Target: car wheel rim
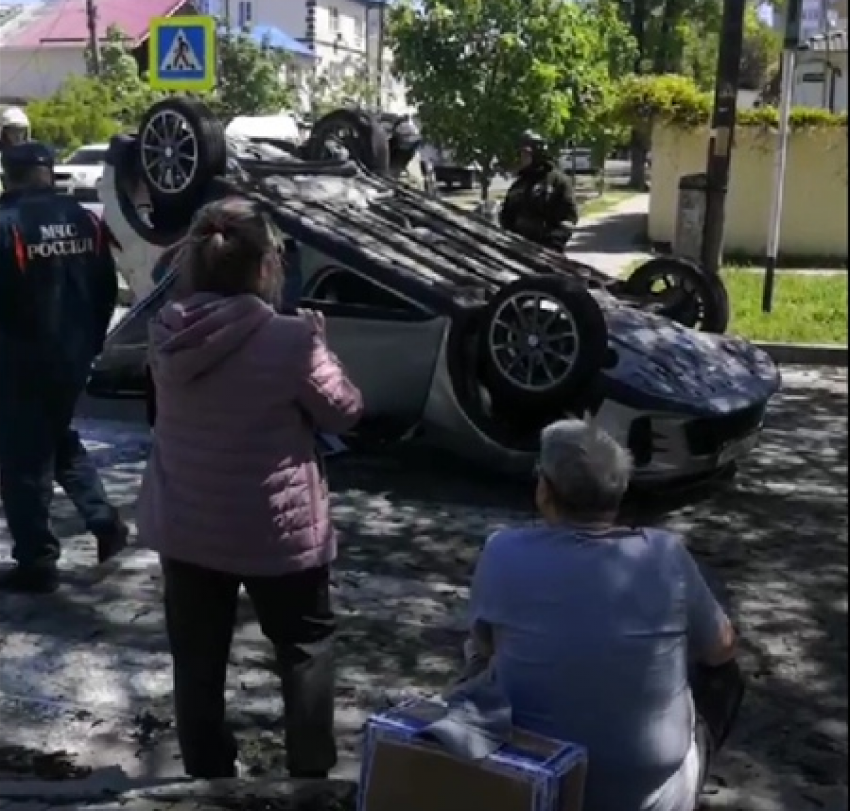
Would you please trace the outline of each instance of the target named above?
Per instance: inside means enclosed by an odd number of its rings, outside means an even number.
[[[330,127],[322,131],[320,142],[321,143],[324,157],[332,157],[334,146],[341,147],[347,151],[350,156],[357,155],[359,138],[357,131],[351,126],[340,122],[336,126]]]
[[[570,310],[556,298],[545,294],[534,293],[518,293],[502,302],[493,315],[489,332],[489,344],[492,361],[501,375],[521,390],[538,393],[552,390],[568,379],[576,363],[580,342],[576,322]]]
[[[687,278],[679,274],[667,272],[658,274],[646,280],[647,294],[665,310],[688,326],[697,327],[704,323],[706,314],[706,305],[700,290]]]
[[[177,194],[186,190],[192,182],[197,172],[199,161],[199,145],[194,129],[184,116],[177,112],[169,110],[162,110],[153,116],[146,125],[140,136],[142,167],[146,177],[154,189],[163,194]]]

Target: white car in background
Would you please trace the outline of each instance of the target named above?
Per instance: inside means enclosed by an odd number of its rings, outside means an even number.
[[[593,170],[592,152],[590,148],[575,147],[566,149],[559,155],[558,165],[560,170],[568,174],[590,174]]]
[[[82,203],[99,203],[98,187],[103,175],[106,155],[109,144],[93,144],[79,148],[61,163],[56,166],[54,173],[57,188],[73,196]]]

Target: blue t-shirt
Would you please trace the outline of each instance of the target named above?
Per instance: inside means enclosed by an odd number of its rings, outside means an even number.
[[[478,562],[471,593],[472,622],[482,620],[493,626],[496,636],[496,669],[510,699],[516,725],[557,739],[582,744],[589,749],[589,769],[585,811],[693,811],[694,780],[684,778],[683,769],[693,743],[693,706],[688,680],[689,655],[701,657],[717,643],[725,616],[691,557],[677,537],[665,531],[622,529],[601,533],[581,532],[565,527],[536,527],[500,531],[489,539]]]

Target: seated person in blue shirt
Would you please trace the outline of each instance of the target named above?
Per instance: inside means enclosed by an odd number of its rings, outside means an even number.
[[[580,420],[556,422],[543,431],[536,499],[543,522],[539,526],[500,530],[487,541],[477,566],[471,591],[472,633],[466,654],[489,660],[510,701],[515,725],[553,738],[586,746],[590,757],[585,811],[694,811],[705,772],[709,737],[697,715],[689,672],[695,661],[715,671],[734,666],[735,638],[733,628],[682,542],[668,531],[619,527],[615,521],[632,472],[630,455],[602,430]]]

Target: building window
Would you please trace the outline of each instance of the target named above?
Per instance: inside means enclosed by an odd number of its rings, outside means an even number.
[[[331,34],[336,34],[340,33],[341,26],[339,9],[335,7],[331,7],[329,11],[329,26]]]
[[[239,0],[237,13],[238,15],[238,28],[245,28],[251,26],[253,22],[253,7],[252,0]]]
[[[353,36],[355,49],[363,49],[365,45],[365,26],[363,18],[358,16],[353,19]]]

